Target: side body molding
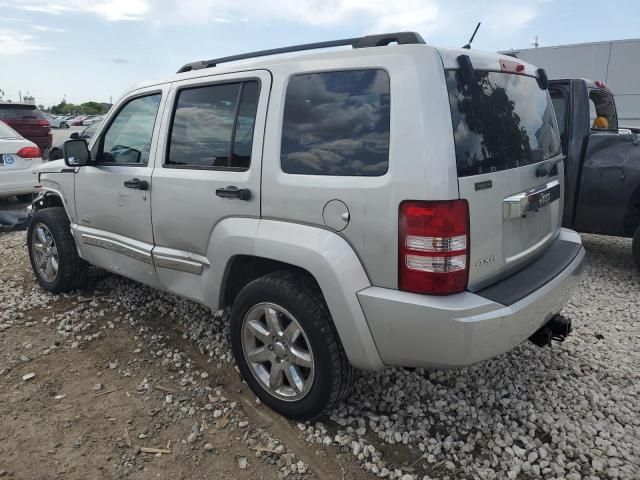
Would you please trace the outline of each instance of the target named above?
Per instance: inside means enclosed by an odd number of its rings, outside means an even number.
[[[306,270],[314,276],[321,289],[348,358],[353,366],[360,369],[376,370],[384,367],[379,355],[365,317],[357,298],[357,292],[371,286],[368,278],[357,256],[349,244],[341,237],[333,232],[310,226],[273,220],[230,218],[219,223],[214,230],[209,247],[208,257],[212,262],[212,278],[207,279],[211,292],[217,294],[212,298],[219,299],[225,270],[235,255],[252,255],[291,264]],[[215,309],[219,305],[210,305]]]

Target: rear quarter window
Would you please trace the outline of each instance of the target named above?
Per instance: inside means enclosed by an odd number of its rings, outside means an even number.
[[[358,70],[325,72],[297,75],[290,79],[286,92],[281,149],[281,166],[284,173],[311,175],[353,176],[380,176],[387,173],[389,158],[390,102],[390,83],[388,73],[379,69]]]

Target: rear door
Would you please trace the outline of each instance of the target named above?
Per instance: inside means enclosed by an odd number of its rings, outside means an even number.
[[[551,164],[562,160],[559,134],[555,114],[547,91],[541,90],[534,77],[510,72],[510,61],[499,63],[507,71],[474,70],[472,80],[465,80],[460,70],[452,69],[445,72],[452,117],[460,197],[469,201],[470,221],[470,258],[469,289],[473,291],[488,285],[520,269],[539,255],[554,241],[560,231],[563,200],[563,167],[561,162],[552,169]]]
[[[153,175],[152,213],[155,244],[153,258],[160,283],[168,290],[201,302],[211,302],[204,283],[214,269],[221,269],[225,266],[215,264],[215,245],[211,244],[212,233],[221,221],[230,217],[260,218],[260,183],[262,164],[262,142],[271,81],[270,72],[262,70],[203,77],[176,82],[171,87],[168,107],[163,122],[162,154]]]

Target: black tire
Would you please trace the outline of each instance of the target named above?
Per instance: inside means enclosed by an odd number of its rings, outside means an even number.
[[[640,269],[640,225],[636,230],[633,238],[632,247],[632,255],[638,269]]]
[[[291,419],[304,420],[316,417],[327,411],[348,394],[353,376],[353,370],[347,358],[321,292],[313,279],[306,275],[288,271],[282,271],[266,275],[251,282],[241,290],[234,301],[231,313],[231,344],[238,368],[249,386],[262,402],[275,411]],[[282,307],[294,317],[303,330],[310,344],[314,362],[314,373],[310,388],[303,398],[293,401],[283,400],[270,393],[254,375],[245,358],[242,339],[244,318],[251,308],[263,302],[268,302]]]
[[[32,268],[39,284],[45,289],[54,293],[68,292],[79,288],[85,284],[89,265],[78,255],[75,242],[70,229],[70,222],[63,207],[55,207],[37,210],[33,216],[28,230],[27,243]],[[58,257],[58,269],[54,279],[50,282],[41,274],[36,264],[34,253],[34,235],[37,227],[42,224],[47,227],[54,239]]]
[[[61,128],[68,129],[69,127],[69,126],[66,122],[62,122],[60,125]]]

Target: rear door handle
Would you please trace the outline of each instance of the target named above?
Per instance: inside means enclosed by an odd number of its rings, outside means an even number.
[[[145,191],[149,189],[149,183],[145,180],[141,180],[137,178],[132,178],[134,179],[126,180],[124,183],[124,187],[132,189],[145,190]]]
[[[240,189],[235,186],[229,186],[225,188],[220,188],[216,190],[216,195],[223,198],[236,198],[242,200],[249,200],[251,197],[251,191],[248,189]]]

